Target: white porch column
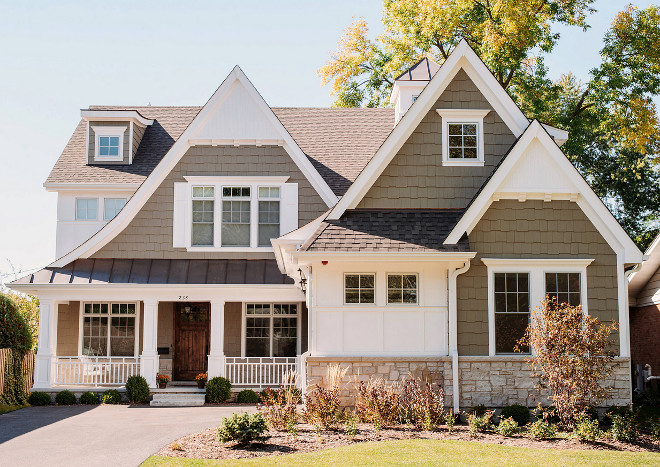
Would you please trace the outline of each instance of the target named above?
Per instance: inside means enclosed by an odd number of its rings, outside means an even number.
[[[219,376],[225,376],[224,334],[225,300],[212,300],[211,306],[210,341],[210,348],[208,358],[208,378]]]
[[[34,389],[48,389],[52,387],[55,382],[57,368],[56,367],[57,329],[57,320],[58,316],[57,307],[57,302],[50,299],[40,299],[38,349],[35,359]]]
[[[158,308],[158,300],[144,300],[143,341],[143,349],[140,360],[140,373],[146,380],[151,388],[156,388],[156,375],[159,370],[159,357],[157,351]]]

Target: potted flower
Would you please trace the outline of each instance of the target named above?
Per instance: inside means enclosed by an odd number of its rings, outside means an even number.
[[[195,378],[195,380],[199,389],[203,389],[204,388],[208,378],[207,373],[200,373],[202,374],[198,374]]]
[[[167,384],[170,380],[170,376],[163,374],[157,374],[157,378],[156,378],[160,389],[165,389],[167,385]]]

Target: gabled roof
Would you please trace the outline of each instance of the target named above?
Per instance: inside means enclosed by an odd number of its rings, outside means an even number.
[[[638,271],[632,274],[629,280],[629,288],[628,286],[629,297],[634,298],[638,296],[655,273],[660,267],[660,234],[658,234],[645,252],[645,260]]]
[[[339,219],[346,210],[355,208],[418,126],[459,71],[463,69],[516,137],[520,136],[529,125],[529,121],[512,99],[465,40],[462,39],[401,119],[373,157],[329,215],[329,219]],[[545,127],[559,139],[566,138],[567,132],[551,127]]]

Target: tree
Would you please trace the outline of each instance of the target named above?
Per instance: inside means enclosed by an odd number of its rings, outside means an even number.
[[[3,393],[0,400],[9,405],[23,405],[27,399],[24,387],[22,365],[24,357],[33,345],[31,332],[27,323],[15,304],[9,297],[0,294],[0,348],[7,348],[11,350],[5,372]]]
[[[517,350],[533,348],[535,353],[527,360],[534,372],[533,377],[540,377],[540,383],[537,389],[541,392],[547,389],[550,393],[549,397],[552,402],[563,425],[571,428],[578,417],[588,406],[597,404],[607,398],[612,387],[601,384],[613,373],[612,362],[615,356],[609,338],[617,329],[616,323],[607,325],[584,313],[581,306],[574,306],[547,299],[533,311],[526,333],[519,343]]]
[[[552,25],[562,24],[588,28],[585,17],[592,12],[592,0],[385,0],[383,16],[386,32],[374,40],[367,38],[368,28],[363,18],[358,20],[345,32],[331,58],[319,71],[323,84],[331,83],[336,106],[386,106],[395,77],[424,56],[429,56],[441,64],[461,38],[466,39],[527,116],[569,130],[569,139],[562,149],[628,232],[643,249],[657,232],[660,208],[658,153],[660,127],[653,98],[660,95],[660,53],[655,45],[660,37],[660,12],[655,6],[642,10],[629,6],[617,16],[605,36],[601,53],[602,63],[590,72],[590,81],[581,84],[570,72],[555,81],[550,80],[543,58],[559,40],[559,35],[552,32]]]

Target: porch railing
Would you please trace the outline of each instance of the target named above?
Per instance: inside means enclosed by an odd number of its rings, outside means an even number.
[[[226,376],[231,382],[233,387],[276,387],[280,385],[284,382],[284,373],[296,370],[300,375],[299,366],[299,357],[225,357],[225,372]]]
[[[56,357],[55,362],[56,366],[55,379],[54,383],[60,385],[78,385],[105,386],[122,385],[126,383],[128,377],[140,374],[139,358],[133,357]]]

